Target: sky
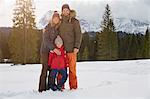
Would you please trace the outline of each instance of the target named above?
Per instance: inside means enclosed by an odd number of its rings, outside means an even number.
[[[69,4],[71,9],[75,9],[77,11],[77,15],[80,17],[94,22],[95,21],[101,21],[105,8],[106,4],[109,4],[111,8],[113,18],[129,18],[141,20],[146,20],[150,21],[150,0],[34,0],[34,5],[36,8],[35,13],[36,17],[36,21],[38,24],[38,22],[46,12],[50,10],[54,10],[61,11],[61,8],[63,4],[67,3]],[[10,27],[12,26],[13,10],[15,6],[15,0],[0,0],[0,27]]]

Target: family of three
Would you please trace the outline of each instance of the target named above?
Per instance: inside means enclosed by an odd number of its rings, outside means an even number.
[[[75,17],[75,15],[76,15],[74,10],[71,10],[68,4],[64,4],[62,7],[62,11],[61,15],[56,11],[54,11],[52,18],[48,25],[43,30],[43,40],[41,46],[41,59],[42,67],[39,84],[39,88],[38,91],[41,92],[45,91],[50,89],[54,91],[58,90],[62,91],[64,89],[64,85],[69,75],[69,84],[70,90],[79,88],[78,87],[76,71],[76,68],[77,54],[79,50],[81,44],[82,38],[81,30],[79,22]],[[67,74],[67,70],[69,67],[69,74]],[[48,79],[47,81],[47,77],[48,75]]]

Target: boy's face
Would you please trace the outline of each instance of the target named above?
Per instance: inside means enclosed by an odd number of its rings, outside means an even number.
[[[56,44],[57,47],[60,48],[62,47],[62,44]]]

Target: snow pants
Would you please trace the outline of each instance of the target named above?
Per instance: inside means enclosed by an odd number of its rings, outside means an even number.
[[[77,89],[78,85],[77,86],[77,81],[76,68],[77,54],[73,53],[67,53],[67,55],[69,63],[69,84],[70,90],[75,89]]]

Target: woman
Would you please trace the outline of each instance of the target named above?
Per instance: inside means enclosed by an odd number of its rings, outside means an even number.
[[[39,88],[38,90],[39,92],[46,91],[47,88],[46,87],[47,83],[46,85],[47,81],[46,80],[47,78],[47,71],[49,71],[48,64],[48,60],[49,52],[52,51],[56,53],[58,55],[62,54],[61,53],[56,47],[55,49],[54,43],[54,39],[57,37],[58,33],[57,29],[60,23],[60,17],[57,11],[55,11],[52,17],[52,19],[43,31],[43,39],[40,52],[41,52],[41,58],[42,68],[40,78],[39,84]]]

